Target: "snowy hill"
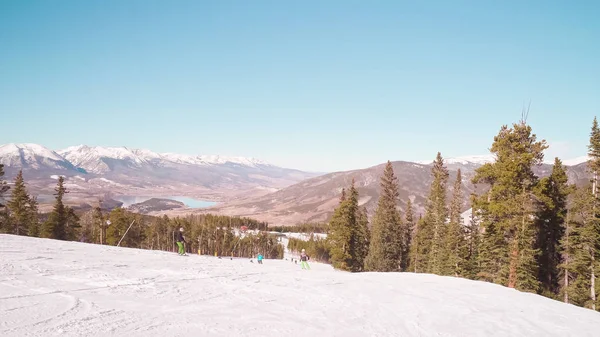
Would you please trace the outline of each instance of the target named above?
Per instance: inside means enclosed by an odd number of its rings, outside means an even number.
[[[4,235],[0,235],[0,335],[5,337],[20,336],[250,336],[447,336],[576,337],[597,336],[597,329],[600,324],[600,313],[492,284],[424,274],[398,273],[371,273],[353,274],[331,270],[329,266],[313,263],[310,271],[301,270],[299,265],[283,260],[266,260],[262,266],[242,258],[233,260],[193,255],[181,257],[173,253],[132,249]]]

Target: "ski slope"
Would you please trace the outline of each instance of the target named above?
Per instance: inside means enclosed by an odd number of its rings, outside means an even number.
[[[245,259],[223,259],[195,255],[181,257],[173,253],[122,248],[4,235],[0,235],[0,336],[279,336],[487,336],[562,336],[598,336],[600,313],[487,283],[430,275],[403,273],[371,273],[353,274],[331,270],[330,266],[312,263],[310,271],[301,270],[299,265],[283,260],[266,260],[262,266]]]

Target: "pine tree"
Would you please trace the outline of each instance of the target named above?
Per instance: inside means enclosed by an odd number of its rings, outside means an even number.
[[[368,220],[367,211],[364,207],[361,209],[359,208],[357,212],[357,232],[354,236],[354,249],[353,247],[354,255],[354,266],[353,271],[364,271],[365,260],[368,254],[369,249],[370,237],[370,232],[368,226]]]
[[[56,201],[54,207],[47,220],[42,227],[42,237],[63,240],[68,240],[68,230],[67,226],[68,216],[68,210],[63,203],[63,197],[67,192],[64,186],[64,177],[60,176],[57,184],[55,196]]]
[[[30,211],[29,207],[30,197],[27,192],[23,177],[22,170],[20,170],[15,179],[10,200],[7,204],[10,216],[10,222],[13,227],[12,233],[16,235],[26,235],[28,230],[30,217]]]
[[[479,224],[479,220],[480,220],[477,216],[475,211],[471,208],[471,213],[468,225],[465,230],[467,232],[465,233],[467,242],[467,257],[465,263],[464,277],[471,279],[477,279],[480,271],[479,258],[479,251],[481,236]]]
[[[329,225],[328,243],[331,247],[330,254],[330,263],[337,269],[355,272],[362,271],[364,267],[364,261],[366,254],[366,250],[365,246],[368,241],[368,223],[366,219],[366,214],[363,215],[358,205],[358,191],[355,187],[355,182],[353,178],[348,194],[343,188],[339,204],[334,213]]]
[[[560,241],[564,234],[565,230],[565,219],[567,211],[567,198],[572,189],[568,184],[568,177],[560,159],[555,158],[553,169],[550,176],[541,179],[537,187],[537,194],[539,202],[537,219],[538,225],[538,230],[537,245],[541,251],[538,259],[539,271],[539,279],[541,283],[542,293],[549,297],[553,297],[559,293],[559,265],[561,262]]]
[[[441,153],[438,152],[431,171],[433,179],[427,201],[425,217],[423,221],[424,225],[421,232],[423,236],[419,241],[423,251],[422,253],[427,255],[427,264],[424,270],[429,273],[440,274],[442,273],[446,263],[447,254],[445,241],[447,228],[446,223],[448,215],[448,211],[446,202],[447,184],[449,176],[449,172],[445,166]]]
[[[403,241],[402,246],[403,250],[402,252],[402,256],[401,271],[409,271],[410,259],[411,259],[412,239],[414,234],[415,228],[413,209],[412,203],[410,199],[408,199],[406,207],[405,218],[403,224]]]
[[[595,285],[595,272],[598,268],[598,264],[595,257],[599,254],[598,248],[600,245],[600,224],[594,210],[595,199],[591,192],[593,189],[591,184],[584,187],[577,188],[573,196],[572,205],[570,212],[568,230],[568,236],[563,238],[563,253],[567,253],[569,257],[568,265],[564,263],[560,266],[568,272],[567,276],[570,276],[568,284],[563,284],[562,292],[567,299],[569,303],[594,309],[596,308]]]
[[[585,230],[589,229],[589,232],[595,240],[598,234],[592,229],[597,226],[600,221],[600,197],[598,193],[599,186],[598,181],[598,173],[600,169],[600,130],[596,116],[594,118],[590,135],[590,142],[588,146],[588,157],[590,158],[588,162],[588,169],[593,174],[592,183],[592,189],[591,194],[593,195],[592,212],[593,216],[588,223],[589,227],[585,225]],[[590,278],[590,300],[592,303],[592,308],[596,311],[596,303],[597,301],[595,279],[596,279],[596,271],[598,267],[597,257],[599,252],[597,248],[600,244],[596,241],[590,243],[590,247],[586,246],[589,251],[591,273]]]
[[[486,164],[476,170],[476,174],[473,180],[473,184],[482,183],[490,185],[489,191],[474,200],[474,207],[480,217],[484,232],[479,250],[479,256],[481,269],[480,278],[521,290],[536,292],[539,288],[537,259],[538,251],[536,247],[537,229],[534,222],[535,206],[534,188],[539,181],[533,171],[533,167],[543,162],[543,152],[547,147],[545,140],[537,141],[536,136],[523,120],[511,128],[505,125],[494,139],[491,150],[496,156],[496,162]]]
[[[399,189],[397,179],[394,174],[392,164],[388,160],[381,181],[381,191],[376,211],[373,219],[369,252],[365,262],[365,266],[366,270],[383,272],[400,271],[403,250],[402,243],[403,239],[402,234],[402,221],[400,213],[397,208],[397,204],[399,196]]]
[[[465,232],[463,226],[463,220],[461,216],[463,205],[462,180],[461,170],[459,168],[453,189],[453,196],[451,202],[448,229],[446,235],[446,250],[447,256],[446,265],[443,274],[457,276],[464,276],[465,272],[468,249],[465,237]]]
[[[38,237],[40,234],[40,223],[39,216],[38,203],[37,198],[32,196],[29,200],[29,206],[28,235],[34,237]]]
[[[425,222],[423,217],[420,216],[414,227],[413,235],[411,240],[411,244],[409,248],[409,271],[416,273],[421,273],[427,270],[428,255],[431,243],[431,235],[430,226]]]
[[[9,232],[8,214],[7,213],[6,207],[3,203],[4,198],[4,194],[8,191],[10,187],[8,186],[6,181],[3,178],[5,173],[4,170],[4,165],[0,163],[0,233],[4,233]]]

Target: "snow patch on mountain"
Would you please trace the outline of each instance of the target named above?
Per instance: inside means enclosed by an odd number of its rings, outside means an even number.
[[[444,162],[447,164],[478,165],[482,165],[487,163],[491,163],[495,161],[495,156],[492,154],[488,154],[484,155],[472,155],[444,158]],[[420,161],[416,163],[421,164],[427,165],[432,164],[434,160],[429,160],[425,161]]]
[[[575,166],[586,162],[589,160],[589,156],[585,155],[587,156],[582,156],[566,160],[563,161],[563,165],[570,166]]]

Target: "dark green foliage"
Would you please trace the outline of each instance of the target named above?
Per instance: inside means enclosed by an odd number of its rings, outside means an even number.
[[[463,277],[471,279],[477,279],[478,275],[480,271],[479,258],[479,251],[480,247],[481,235],[479,224],[479,220],[476,215],[476,212],[472,212],[467,226],[465,230],[467,258],[466,257],[464,272]]]
[[[35,197],[30,197],[29,202],[29,208],[28,231],[28,235],[34,237],[38,237],[40,234],[40,225],[38,205],[37,198]]]
[[[446,195],[449,172],[445,166],[441,153],[438,152],[431,171],[433,179],[427,200],[425,216],[418,221],[413,245],[415,245],[414,249],[411,255],[413,256],[412,270],[416,272],[426,272],[430,273],[441,274],[446,265],[447,254],[446,250],[447,246],[446,241],[446,222],[448,215],[448,211],[446,203]]]
[[[559,269],[558,267],[561,262],[560,241],[564,234],[565,230],[565,220],[567,212],[567,200],[568,196],[571,192],[571,188],[568,184],[568,179],[565,168],[559,159],[556,157],[551,175],[540,180],[536,193],[538,197],[537,228],[538,226],[537,246],[540,250],[540,254],[538,258],[539,272],[539,279],[541,283],[541,291],[547,296],[553,297],[559,294]]]
[[[338,206],[335,210],[329,224],[328,243],[331,251],[329,251],[331,264],[337,269],[356,272],[364,270],[364,261],[367,252],[368,238],[368,233],[366,215],[363,215],[358,205],[358,192],[354,185],[354,179],[347,194],[344,189]]]
[[[41,236],[47,238],[62,240],[67,240],[72,239],[75,235],[72,231],[70,225],[73,226],[73,219],[72,212],[63,204],[63,198],[67,191],[64,185],[64,177],[60,175],[55,191],[56,201],[53,209],[48,218],[44,223],[42,227]]]
[[[405,218],[403,222],[403,237],[402,248],[401,271],[408,271],[409,269],[411,252],[412,239],[414,234],[415,228],[414,217],[412,203],[410,199],[408,199],[406,207]]]
[[[468,257],[468,248],[463,225],[463,220],[461,216],[463,206],[462,179],[461,172],[459,168],[453,189],[453,195],[450,208],[449,221],[445,239],[446,243],[446,264],[443,269],[443,275],[464,276],[467,268],[466,264]]]
[[[319,233],[323,234],[328,232],[329,227],[328,223],[303,223],[292,226],[268,226],[269,230],[278,232],[283,233]]]
[[[289,238],[288,243],[288,250],[297,253],[304,249],[306,250],[306,254],[310,256],[311,260],[326,263],[330,263],[330,247],[327,239],[316,238],[312,234],[308,241],[293,238]]]
[[[369,271],[387,272],[400,271],[402,260],[403,244],[402,219],[397,207],[399,196],[399,189],[397,179],[394,174],[392,164],[388,161],[381,179],[381,190],[376,211],[372,223],[369,251],[365,261],[365,269]]]
[[[544,140],[538,142],[530,127],[522,121],[511,128],[503,126],[495,138],[490,151],[496,155],[496,162],[486,164],[477,170],[472,182],[488,184],[490,188],[488,192],[475,198],[474,205],[483,226],[484,232],[479,250],[480,268],[481,266],[480,278],[486,280],[522,290],[535,292],[539,290],[537,256],[539,252],[536,247],[537,229],[534,221],[535,203],[534,189],[539,180],[533,172],[533,167],[540,164],[543,159],[543,152],[547,147]]]
[[[18,175],[16,176],[11,194],[10,201],[6,204],[9,212],[10,222],[12,228],[11,233],[17,235],[24,235],[28,232],[29,222],[31,218],[30,213],[30,197],[27,192],[24,181],[22,171],[19,171]]]
[[[561,265],[562,269],[568,272],[569,278],[569,285],[563,284],[563,294],[568,294],[568,302],[574,304],[590,308],[595,308],[596,302],[595,294],[597,289],[592,286],[592,281],[595,281],[595,275],[598,268],[597,257],[599,253],[598,247],[600,246],[600,222],[595,214],[594,209],[595,199],[592,193],[592,189],[589,185],[583,188],[579,188],[575,191],[570,212],[568,230],[568,236],[565,236],[562,243],[563,253],[568,255],[569,260]]]
[[[0,233],[4,233],[9,232],[8,214],[4,202],[4,198],[6,193],[10,188],[7,183],[3,178],[5,173],[4,172],[4,165],[0,163]]]

